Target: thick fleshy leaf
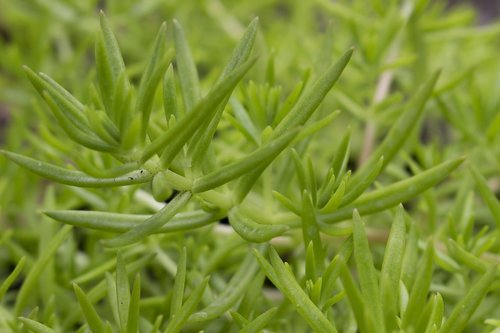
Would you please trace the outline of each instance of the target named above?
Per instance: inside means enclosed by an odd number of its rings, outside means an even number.
[[[191,192],[184,192],[179,194],[171,201],[166,205],[157,213],[142,223],[122,234],[112,239],[103,241],[104,244],[109,247],[120,247],[129,245],[142,239],[154,233],[171,220],[187,203],[191,197]]]
[[[96,230],[121,233],[128,231],[132,229],[152,217],[152,215],[132,214],[114,213],[94,211],[82,211],[60,210],[58,211],[45,211],[44,214],[58,221],[74,226]],[[158,229],[155,233],[164,233],[185,231],[201,227],[217,221],[223,217],[220,213],[210,213],[200,210],[195,211],[179,213],[172,218],[167,224]]]
[[[274,307],[276,308],[272,308],[261,314],[251,321],[244,326],[239,332],[240,333],[258,333],[262,331],[268,324],[272,319],[274,319],[277,312],[278,308]]]
[[[15,314],[20,314],[24,309],[27,304],[29,299],[35,291],[38,285],[38,280],[48,263],[52,260],[54,255],[63,242],[67,237],[72,229],[72,226],[63,226],[53,237],[44,249],[43,249],[38,258],[31,268],[29,272],[26,276],[16,298],[15,309]]]
[[[375,213],[391,207],[393,207],[414,197],[441,181],[463,162],[464,158],[456,158],[451,160],[444,162],[417,175],[412,177],[373,191],[361,196],[351,204],[332,213],[321,215],[320,221],[327,223],[333,223],[345,220],[349,218],[354,208],[358,210],[360,214],[365,215]]]
[[[65,169],[55,165],[40,161],[15,153],[4,151],[0,151],[1,155],[2,154],[17,164],[29,170],[38,175],[56,182],[68,185],[83,187],[109,187],[122,186],[149,182],[153,176],[150,172],[144,169],[135,170],[119,177],[107,178],[98,178],[89,176],[79,171]]]
[[[170,310],[170,315],[171,317],[179,311],[180,311],[183,302],[185,285],[186,285],[187,255],[187,250],[184,246],[180,252],[180,255],[177,266],[177,270],[175,276],[174,284],[173,289]]]
[[[167,52],[166,49],[166,23],[163,23],[157,35],[154,43],[153,50],[145,70],[142,76],[138,91],[135,107],[135,111],[142,114],[142,135],[145,136],[153,104],[154,97],[157,87],[165,72],[170,60],[173,56],[173,51]]]
[[[102,320],[99,316],[92,303],[82,289],[77,285],[73,284],[74,291],[76,295],[82,311],[87,323],[93,333],[105,333],[105,328],[104,324]]]
[[[100,13],[100,33],[98,36],[96,41],[95,52],[98,82],[101,95],[106,111],[112,110],[113,106],[113,102],[112,98],[115,92],[115,88],[120,76],[124,75],[125,69],[125,65],[116,39],[111,29],[109,22],[102,11]],[[128,80],[126,80],[127,87],[129,85]]]
[[[337,332],[333,322],[327,319],[325,315],[321,311],[310,299],[299,284],[291,272],[289,266],[283,263],[277,252],[271,247],[269,252],[271,263],[275,277],[279,282],[278,288],[289,300],[293,305],[298,313],[302,316],[314,331],[320,333],[327,333]]]
[[[285,133],[296,128],[304,125],[311,116],[339,78],[350,59],[354,49],[350,49],[334,64],[310,87],[302,94],[297,102],[289,112],[284,117],[282,121],[278,123],[273,133],[274,137],[280,136]],[[237,201],[240,202],[244,199],[255,183],[258,178],[265,168],[260,167],[243,178],[238,185],[239,189],[237,195]]]
[[[352,180],[353,183],[362,182],[357,178],[365,178],[379,161],[382,156],[384,156],[382,171],[390,163],[407,140],[421,117],[423,113],[426,102],[431,98],[433,90],[441,72],[437,71],[425,82],[408,103],[403,113],[393,125],[381,144],[377,148],[366,162],[355,175]]]
[[[474,283],[463,298],[455,306],[452,312],[444,324],[439,331],[439,333],[444,333],[461,332],[466,326],[470,318],[486,295],[492,283],[495,279],[495,274],[496,268],[492,267]]]
[[[177,122],[162,135],[149,144],[143,152],[141,159],[143,163],[155,154],[163,151],[162,158],[163,165],[166,167],[170,164],[177,154],[193,135],[193,134],[205,120],[213,116],[217,109],[217,107],[232,91],[245,74],[251,67],[255,61],[254,59],[247,62],[239,67],[222,81],[206,96],[201,100],[191,112]]]
[[[197,104],[201,97],[198,74],[196,68],[191,52],[180,23],[174,19],[173,22],[173,29],[174,41],[176,52],[176,62],[183,98],[185,110],[188,112],[192,111],[195,105]]]
[[[249,217],[243,215],[240,211],[238,207],[234,207],[229,211],[228,215],[229,221],[234,230],[244,239],[251,242],[260,243],[268,241],[275,237],[277,237],[281,235],[289,229],[289,227],[285,225],[279,225],[275,224],[271,225],[258,223],[253,220]]]
[[[374,323],[374,328],[376,332],[385,332],[385,328],[383,316],[382,307],[380,296],[380,291],[377,278],[377,274],[375,269],[371,252],[363,221],[361,219],[357,210],[354,210],[353,217],[353,241],[354,247],[353,251],[363,299],[366,305],[365,309],[373,319]]]
[[[207,276],[202,282],[197,285],[179,311],[172,316],[166,328],[163,333],[175,333],[180,332],[182,327],[188,319],[189,316],[193,313],[197,306],[200,302],[206,287],[208,283],[209,278]]]
[[[295,130],[280,137],[263,146],[247,156],[237,161],[222,167],[215,171],[195,180],[193,183],[192,190],[193,193],[203,192],[217,187],[237,178],[254,169],[264,163],[267,165],[279,155],[291,142],[298,132],[298,130]]]
[[[38,322],[30,319],[28,318],[20,317],[19,320],[21,322],[30,330],[34,333],[56,333],[56,331],[55,331],[49,327]]]
[[[402,265],[406,239],[406,228],[404,218],[404,209],[401,204],[397,209],[395,218],[394,218],[385,250],[381,273],[380,284],[381,300],[384,311],[385,323],[387,331],[392,332],[397,329],[397,323],[396,318],[399,305],[399,287],[401,276]]]
[[[221,294],[212,302],[208,306],[193,314],[189,318],[189,322],[201,322],[214,319],[221,316],[243,296],[247,289],[251,285],[250,283],[255,276],[259,268],[259,264],[252,254],[249,252]]]

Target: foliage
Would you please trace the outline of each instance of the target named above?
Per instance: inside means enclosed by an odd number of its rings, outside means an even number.
[[[446,8],[442,3],[425,1],[302,1],[222,2],[216,0],[176,2],[149,1],[140,2],[21,1],[8,3],[0,16],[0,30],[5,30],[0,67],[0,98],[12,116],[1,153],[0,206],[1,231],[0,246],[0,332],[315,332],[489,332],[500,329],[500,206],[499,199],[500,142],[499,51],[500,24],[477,26],[469,8]],[[27,81],[35,88],[30,92],[24,85]],[[107,13],[94,11],[102,5]]]

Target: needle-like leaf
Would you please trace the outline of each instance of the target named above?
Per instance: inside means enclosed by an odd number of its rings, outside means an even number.
[[[14,162],[38,175],[63,184],[84,187],[110,187],[121,186],[144,183],[151,180],[153,175],[148,171],[144,169],[135,170],[119,177],[107,178],[97,178],[89,176],[79,171],[71,170],[62,168],[49,163],[43,162],[15,153],[1,150],[0,153]]]
[[[112,239],[103,241],[104,245],[111,247],[120,247],[129,245],[154,233],[171,220],[187,203],[191,197],[191,192],[183,192],[178,195],[157,213],[142,223],[122,234]]]
[[[390,185],[386,187],[368,193],[361,196],[351,204],[332,213],[321,216],[321,221],[328,223],[334,223],[348,219],[354,208],[358,210],[360,214],[365,215],[374,213],[395,206],[400,203],[408,200],[423,192],[443,179],[463,162],[464,158],[457,158],[444,162],[417,175]]]

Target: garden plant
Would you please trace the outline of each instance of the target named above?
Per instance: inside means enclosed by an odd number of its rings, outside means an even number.
[[[202,1],[123,1],[29,0],[2,2],[0,17],[0,118],[7,122],[0,129],[0,332],[174,333],[179,332],[500,332],[500,22],[480,24],[473,8],[426,0]]]

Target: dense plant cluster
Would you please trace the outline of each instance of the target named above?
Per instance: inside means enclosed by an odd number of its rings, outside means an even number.
[[[8,115],[9,124],[2,136],[0,192],[0,332],[360,332],[489,332],[500,331],[500,104],[499,23],[477,26],[472,9],[446,7],[443,3],[421,0],[393,1],[300,1],[224,2],[217,0],[174,2],[149,0],[138,3],[131,1],[31,1],[6,3],[0,15],[0,111]]]

